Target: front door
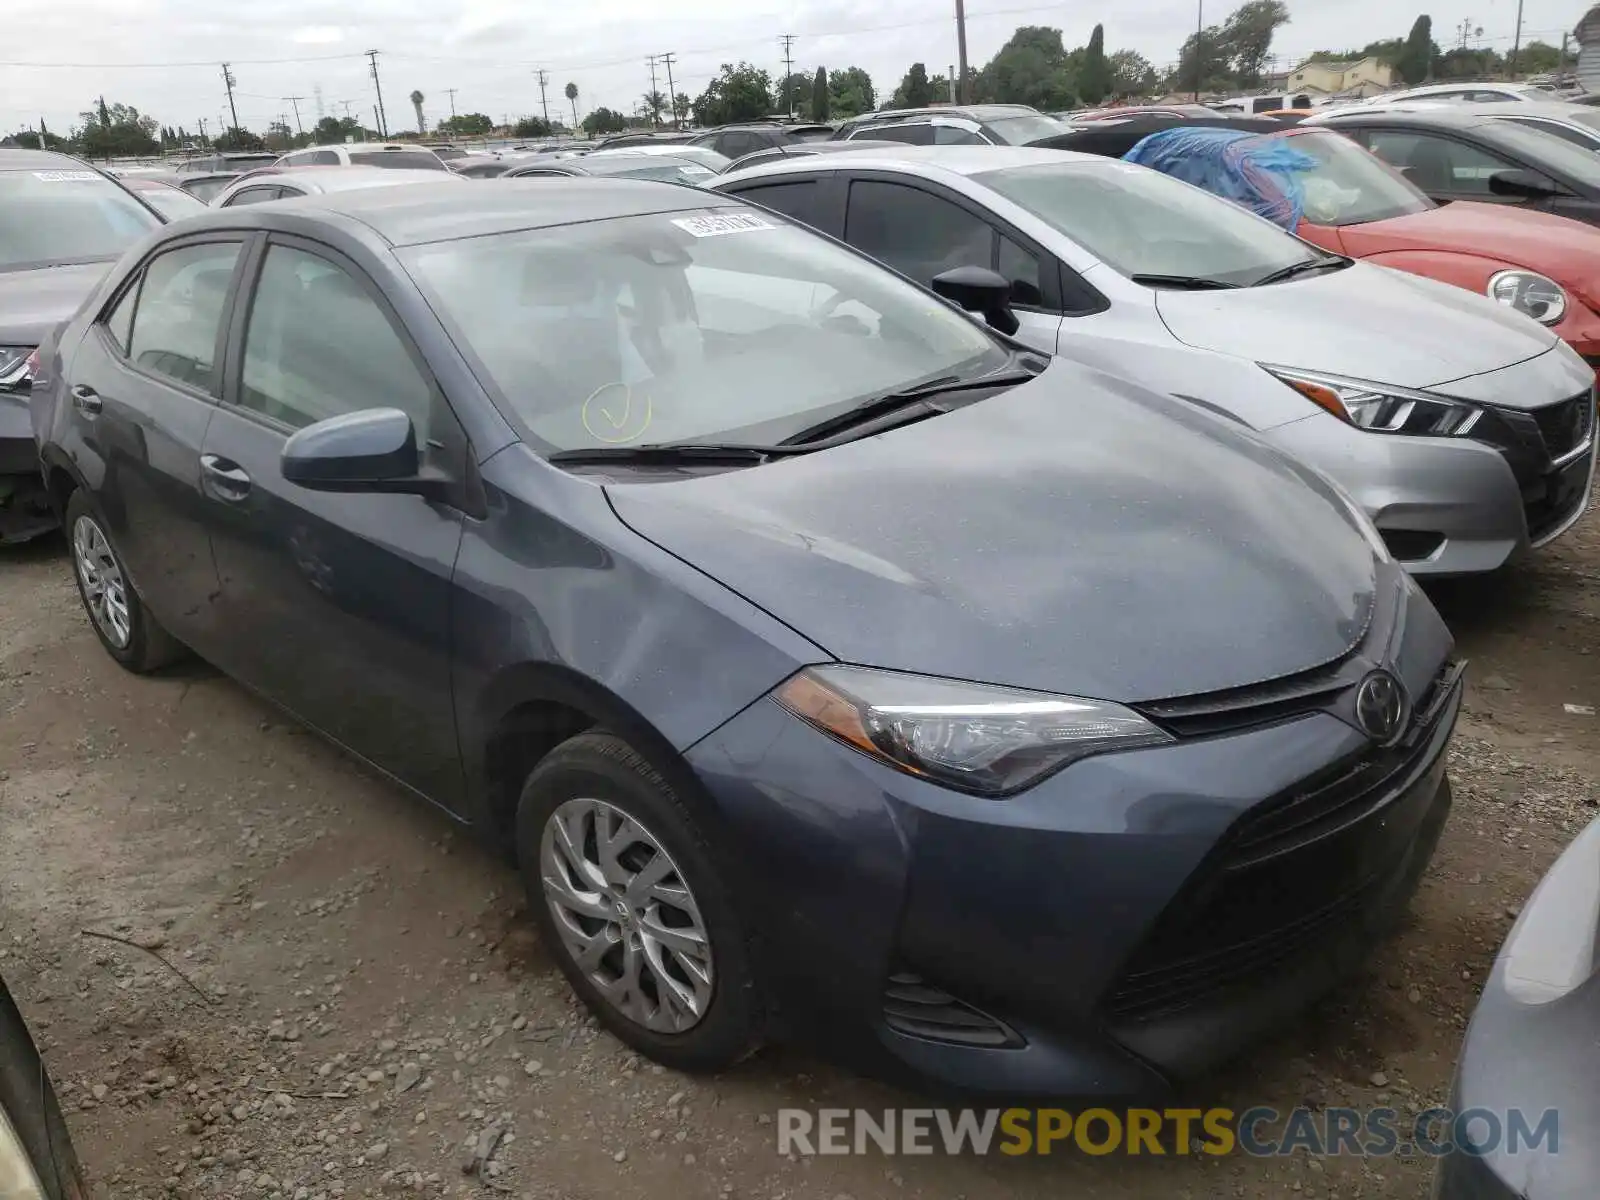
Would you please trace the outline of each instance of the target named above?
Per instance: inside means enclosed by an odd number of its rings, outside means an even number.
[[[72,405],[67,447],[139,595],[165,628],[204,655],[211,653],[217,636],[214,606],[217,586],[200,483],[200,458],[204,435],[217,406],[224,324],[244,243],[236,237],[183,243],[160,253],[133,277],[82,340],[67,368],[67,402]]]
[[[207,431],[200,461],[224,612],[232,637],[223,667],[303,719],[446,807],[456,807],[462,785],[450,679],[451,580],[464,522],[460,511],[413,496],[327,493],[306,490],[284,480],[279,462],[287,438],[296,430],[326,418],[374,407],[400,408],[411,416],[429,465],[457,475],[465,468],[467,443],[420,357],[372,283],[357,267],[316,244],[275,238],[261,259],[250,302],[233,323],[233,346],[223,404]]]

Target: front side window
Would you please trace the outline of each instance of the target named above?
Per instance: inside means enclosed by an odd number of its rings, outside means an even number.
[[[974,131],[958,126],[938,124],[933,126],[934,132],[934,145],[985,145],[989,144],[981,135]]]
[[[235,241],[187,245],[156,256],[145,269],[128,341],[129,358],[134,364],[200,390],[212,391],[217,340],[228,292],[241,247]]]
[[[66,264],[115,259],[146,234],[161,227],[163,221],[118,184],[90,169],[0,170],[0,272]]]
[[[1004,359],[1005,350],[975,323],[865,259],[773,214],[735,206],[614,219],[423,245],[399,253],[461,344],[542,448],[554,450],[698,440],[776,442],[864,398]]]
[[[1317,256],[1304,243],[1245,210],[1173,178],[1137,166],[1113,162],[1062,162],[984,172],[973,178],[1055,228],[1103,262],[1126,276],[1196,277],[1245,286],[1282,268]]]
[[[874,181],[857,181],[850,186],[845,240],[863,252],[887,264],[920,283],[927,284],[938,274],[958,266],[992,267],[995,231],[987,222],[947,200],[912,187]]]
[[[1514,164],[1477,146],[1431,134],[1397,130],[1373,130],[1367,142],[1373,153],[1403,173],[1410,182],[1429,194],[1491,195],[1490,180],[1498,172],[1515,169]]]
[[[272,245],[265,258],[250,309],[244,351],[241,405],[294,429],[335,416],[374,407],[396,407],[411,415],[419,440],[426,440],[432,404],[431,390],[381,306],[349,272],[326,259],[294,247]]]
[[[928,122],[914,124],[880,127],[871,130],[871,139],[877,140],[891,141],[914,145],[931,145],[934,141],[934,127]]]
[[[129,343],[133,315],[139,288],[137,280],[127,290],[116,306],[103,322],[107,332],[120,351],[125,355],[129,352]]]
[[[226,207],[254,204],[275,200],[281,195],[281,189],[275,185],[244,188],[237,192],[226,200],[222,206]]]

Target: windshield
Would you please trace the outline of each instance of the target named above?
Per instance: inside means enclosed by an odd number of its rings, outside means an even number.
[[[136,189],[144,200],[157,210],[166,220],[171,221],[206,210],[206,203],[183,190],[163,184],[151,183],[136,185]]]
[[[1043,138],[1055,136],[1069,131],[1070,127],[1057,119],[1041,114],[1025,114],[1017,116],[986,120],[982,123],[988,131],[1009,145],[1024,145]]]
[[[935,378],[992,369],[1007,360],[1005,349],[974,323],[869,260],[772,215],[736,207],[621,218],[423,245],[402,251],[404,261],[446,321],[541,447],[550,451],[700,440],[772,443],[867,398]]]
[[[1304,189],[1303,220],[1317,225],[1338,226],[1361,224],[1425,211],[1435,206],[1420,190],[1375,156],[1341,134],[1323,131],[1292,134],[1291,147],[1317,160],[1319,167],[1296,173]]]
[[[350,153],[350,164],[387,168],[449,170],[431,150],[402,151],[354,151]]]
[[[655,159],[614,161],[585,163],[590,174],[703,185],[715,177],[716,172],[694,163]]]
[[[1156,171],[1124,163],[1070,161],[980,173],[975,179],[1043,220],[1124,275],[1194,277],[1247,286],[1286,267],[1324,257],[1298,239],[1229,202]]]
[[[0,271],[55,264],[114,259],[151,230],[161,227],[161,220],[118,185],[93,171],[81,169],[0,172]]]

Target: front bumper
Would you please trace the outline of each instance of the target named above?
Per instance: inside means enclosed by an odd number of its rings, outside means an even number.
[[[1466,1034],[1449,1105],[1457,1114],[1477,1109],[1495,1114],[1501,1135],[1489,1143],[1490,1127],[1481,1121],[1470,1135],[1482,1143],[1439,1159],[1434,1195],[1441,1200],[1552,1200],[1600,1195],[1600,1141],[1592,1135],[1600,1116],[1595,1080],[1600,1077],[1600,975],[1593,973],[1600,900],[1600,821],[1581,832],[1526,905],[1492,971]],[[1582,981],[1559,998],[1536,1004],[1507,980],[1513,968],[1509,951],[1518,938],[1550,948],[1557,959],[1573,948],[1581,955],[1573,973]],[[1514,1120],[1534,1131],[1549,1110],[1555,1110],[1554,1143],[1511,1145],[1510,1131]],[[1564,888],[1548,887],[1558,871],[1565,873]]]
[[[1305,1007],[1363,960],[1408,898],[1431,854],[1450,803],[1443,758],[1461,700],[1458,674],[1439,681],[1436,656],[1409,664],[1408,688],[1428,706],[1402,752],[1369,769],[1378,751],[1356,730],[1328,712],[1081,761],[1019,796],[998,802],[960,795],[900,774],[818,733],[768,699],[755,704],[688,752],[741,855],[735,869],[770,1003],[784,1028],[861,1069],[917,1086],[994,1098],[1147,1096],[1214,1067]]]
[[[55,529],[58,523],[49,503],[34,439],[26,394],[0,393],[0,545],[24,542]]]

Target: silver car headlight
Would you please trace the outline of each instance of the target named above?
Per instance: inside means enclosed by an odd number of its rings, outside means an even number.
[[[0,1196],[8,1200],[46,1200],[46,1195],[35,1168],[31,1162],[26,1151],[7,1114],[0,1108]]]
[[[33,353],[34,347],[16,347],[0,346],[0,389],[7,390],[17,389],[30,380],[31,372],[30,360]]]
[[[1466,436],[1481,417],[1481,409],[1467,402],[1426,392],[1319,373],[1304,372],[1262,364],[1269,373],[1333,415],[1362,429],[1374,432],[1430,436]]]
[[[1522,1004],[1539,1005],[1562,998],[1590,978],[1595,968],[1597,928],[1600,924],[1600,820],[1580,833],[1544,877],[1522,911],[1501,952],[1504,986],[1511,997]]]
[[[1018,791],[1072,762],[1093,754],[1171,742],[1171,736],[1128,708],[1111,702],[852,666],[817,666],[801,670],[773,693],[780,704],[821,731],[898,770],[963,791],[994,797]]]
[[[1527,270],[1506,270],[1494,274],[1487,283],[1486,293],[1489,297],[1545,325],[1559,324],[1566,312],[1567,302],[1564,290],[1559,284],[1545,276]]]

